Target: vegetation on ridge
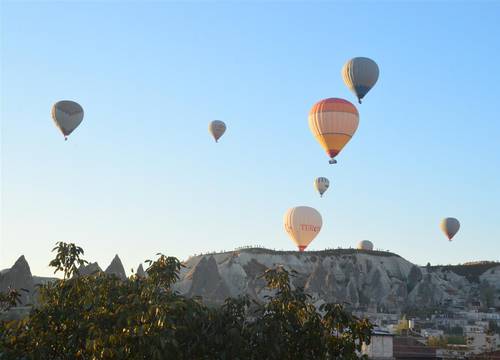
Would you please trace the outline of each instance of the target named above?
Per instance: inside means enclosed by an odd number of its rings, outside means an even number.
[[[232,253],[245,252],[259,254],[288,255],[321,255],[325,256],[352,255],[362,253],[377,256],[382,256],[384,257],[391,256],[402,257],[399,255],[390,251],[376,250],[370,250],[351,248],[336,248],[338,249],[329,248],[321,250],[309,250],[306,252],[301,252],[294,250],[281,250],[271,249],[259,246],[242,246],[230,251],[211,252],[198,254],[193,256],[214,255],[224,253]]]
[[[430,270],[438,269],[442,271],[449,271],[453,272],[458,275],[463,276],[468,280],[472,282],[479,283],[480,281],[480,276],[485,272],[495,267],[500,266],[500,262],[490,261],[478,261],[476,262],[470,262],[462,264],[452,265],[441,265],[429,266]]]

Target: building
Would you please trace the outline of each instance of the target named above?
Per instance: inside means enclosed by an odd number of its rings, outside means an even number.
[[[466,335],[467,343],[471,349],[473,353],[479,353],[495,351],[500,349],[500,339],[498,334],[488,334],[484,332],[466,332],[465,335]]]
[[[500,351],[493,351],[495,352],[490,352],[478,354],[473,357],[471,357],[471,359],[476,360],[500,360]]]
[[[369,345],[363,344],[362,347],[362,354],[367,355],[369,359],[380,360],[393,360],[393,339],[394,335],[385,330],[375,328],[372,332],[371,341]]]
[[[450,345],[446,348],[441,348],[436,350],[436,358],[443,360],[450,360],[469,359],[472,354],[468,346],[464,345]]]
[[[435,329],[421,329],[420,333],[422,337],[426,338],[431,337],[439,337],[444,335],[444,331],[443,330]]]
[[[432,360],[437,359],[436,354],[436,349],[428,346],[424,344],[420,341],[413,337],[407,336],[396,336],[393,341],[393,353],[394,359],[399,360]]]

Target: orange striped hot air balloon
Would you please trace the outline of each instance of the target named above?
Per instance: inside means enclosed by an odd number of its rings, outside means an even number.
[[[356,108],[353,104],[346,100],[338,98],[329,98],[317,102],[312,108],[309,113],[309,126],[316,139],[324,149],[330,158],[330,164],[336,163],[335,158],[352,137],[356,131],[359,123],[359,114]]]

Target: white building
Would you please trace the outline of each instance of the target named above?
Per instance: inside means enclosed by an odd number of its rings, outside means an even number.
[[[425,338],[432,337],[439,337],[444,335],[444,331],[443,330],[435,329],[422,329],[420,333],[421,333],[421,336]]]
[[[484,326],[476,325],[467,325],[463,327],[464,333],[464,334],[468,335],[469,334],[478,334],[483,333],[485,332],[485,328]]]
[[[465,332],[467,343],[470,348],[472,352],[478,354],[478,353],[494,351],[498,350],[500,347],[500,338],[498,334],[492,334],[490,335],[484,332],[478,331],[473,331],[469,332]]]
[[[374,329],[372,333],[370,345],[362,344],[362,354],[367,355],[369,359],[380,360],[390,360],[394,359],[393,354],[393,335],[388,332],[389,331],[378,329]]]

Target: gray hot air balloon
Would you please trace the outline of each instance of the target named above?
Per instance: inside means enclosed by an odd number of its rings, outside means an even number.
[[[219,139],[225,132],[226,130],[226,124],[222,121],[218,120],[214,120],[209,123],[209,131],[217,143]]]
[[[342,76],[346,85],[357,97],[360,104],[363,98],[377,82],[379,75],[379,69],[375,61],[365,57],[356,57],[346,62],[342,69]]]
[[[320,195],[320,197],[322,197],[329,187],[329,183],[330,184],[328,179],[324,177],[319,177],[314,180],[314,186]]]
[[[79,125],[82,121],[84,116],[84,112],[82,107],[76,102],[67,100],[62,100],[64,101],[59,101],[54,104],[51,111],[52,117],[56,125],[64,135],[65,141],[67,138]]]
[[[444,218],[441,222],[440,226],[442,231],[443,231],[449,240],[450,242],[452,239],[460,229],[460,225],[459,221],[455,218],[450,217],[448,218]]]

